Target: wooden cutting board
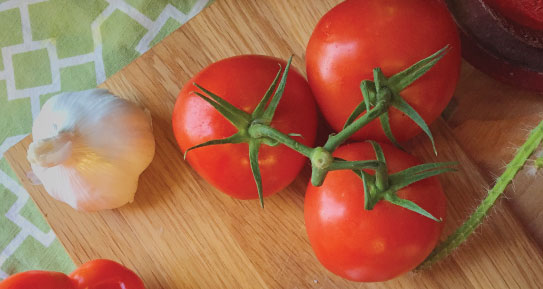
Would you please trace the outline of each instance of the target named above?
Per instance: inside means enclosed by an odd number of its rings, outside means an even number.
[[[266,199],[266,209],[262,210],[257,201],[237,201],[217,191],[200,178],[183,160],[171,131],[170,117],[176,96],[184,82],[201,69],[214,61],[230,56],[246,53],[266,54],[286,58],[291,54],[295,54],[294,67],[304,70],[304,49],[314,25],[324,13],[340,1],[332,0],[307,2],[291,0],[246,1],[220,0],[100,86],[141,104],[151,110],[157,145],[155,160],[142,175],[134,203],[116,210],[93,213],[77,212],[48,196],[41,186],[32,185],[25,175],[30,169],[26,159],[27,138],[6,153],[6,157],[77,265],[94,258],[108,258],[120,261],[135,270],[144,280],[148,288],[491,288],[543,288],[543,260],[540,252],[504,202],[499,202],[491,216],[466,245],[451,256],[428,271],[409,274],[385,283],[362,284],[346,281],[326,271],[317,261],[308,242],[303,221],[303,196],[309,175],[308,169],[287,189]],[[433,155],[429,142],[422,136],[408,144],[408,150],[425,161],[459,161],[459,172],[440,176],[449,200],[449,213],[446,226],[446,234],[455,228],[472,210],[483,196],[488,186],[478,169],[462,151],[444,121],[438,120],[432,127],[439,152],[438,158]]]

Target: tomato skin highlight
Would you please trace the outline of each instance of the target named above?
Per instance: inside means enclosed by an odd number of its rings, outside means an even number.
[[[460,42],[456,26],[446,7],[440,0],[348,0],[339,4],[322,17],[315,28],[308,43],[306,54],[306,66],[308,80],[319,107],[328,122],[335,131],[340,131],[348,117],[363,99],[360,87],[361,80],[373,80],[373,69],[379,66],[388,78],[449,44],[451,49],[432,69],[407,88],[401,92],[401,96],[418,112],[428,125],[438,117],[452,98],[459,76],[461,60],[460,51]],[[405,141],[420,133],[421,129],[405,115],[394,108],[390,108],[390,124],[394,135],[398,141]],[[371,139],[383,142],[389,142],[382,129],[379,120],[375,120],[352,136],[352,139],[361,140]]]
[[[377,282],[392,279],[413,269],[425,259],[437,244],[445,221],[437,222],[411,211],[384,201],[378,202],[372,210],[364,210],[364,192],[362,180],[351,171],[330,171],[322,186],[316,187],[309,184],[305,195],[304,210],[306,230],[312,247],[319,261],[329,270],[335,274],[350,280],[362,282]],[[415,183],[399,191],[398,196],[412,201],[436,217],[444,220],[446,215],[446,199],[440,184],[436,176]],[[381,144],[387,163],[390,174],[400,171],[420,163],[416,158],[390,145]],[[370,143],[352,143],[336,149],[334,156],[347,160],[376,160],[375,153]]]
[[[195,82],[246,112],[251,113],[264,95],[279,70],[279,63],[284,70],[286,62],[277,58],[255,55],[242,55],[221,60],[208,66],[187,82],[180,92],[173,113],[172,121],[175,137],[183,153],[191,147],[209,140],[226,138],[237,132],[236,128],[209,104],[192,92],[199,91],[193,84]],[[187,155],[188,162],[206,181],[221,191],[235,198],[242,199],[257,199],[258,195],[254,179],[250,168],[248,143],[207,146],[190,151]],[[301,74],[291,67],[288,77],[285,90],[270,126],[284,133],[301,133],[303,137],[292,137],[298,141],[309,146],[313,145],[316,136],[317,122],[316,105],[308,84]],[[294,180],[306,161],[305,157],[283,145],[274,146],[260,145],[259,162],[263,185],[263,195],[268,196],[282,190]]]

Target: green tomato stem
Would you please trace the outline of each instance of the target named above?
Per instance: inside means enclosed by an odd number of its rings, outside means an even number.
[[[273,139],[300,153],[309,158],[311,158],[314,149],[296,141],[289,136],[269,126],[264,124],[254,123],[249,128],[249,135],[254,138],[260,138],[265,137]]]
[[[463,225],[462,225],[443,242],[436,247],[423,263],[418,266],[417,269],[424,269],[429,267],[433,264],[447,256],[456,248],[466,240],[469,236],[482,221],[490,209],[516,175],[543,140],[543,120],[531,133],[529,137],[526,141],[520,148],[512,161],[507,166],[505,171],[497,180],[493,188],[489,191],[487,196]]]
[[[379,191],[385,191],[388,189],[389,185],[389,179],[388,170],[386,164],[382,163],[381,164],[375,171],[376,185],[376,186]]]
[[[329,171],[336,170],[350,170],[373,169],[377,169],[380,165],[380,161],[366,160],[364,161],[335,161],[330,165],[328,169]]]
[[[316,167],[320,169],[328,169],[329,166],[333,163],[334,159],[331,154],[331,153],[325,150],[325,149],[321,147],[318,147],[314,148],[310,158],[312,165],[312,166]]]
[[[377,118],[388,110],[390,100],[388,98],[377,103],[375,107],[352,123],[336,134],[330,136],[327,141],[324,147],[327,151],[332,152],[349,138],[361,128]]]
[[[321,186],[323,183],[327,175],[329,170],[316,167],[312,165],[312,169],[311,178],[310,180],[312,185],[316,187]]]
[[[312,185],[317,186],[321,186],[329,170],[330,165],[334,162],[334,158],[333,158],[331,153],[322,147],[315,147],[310,157],[312,169],[311,180]]]

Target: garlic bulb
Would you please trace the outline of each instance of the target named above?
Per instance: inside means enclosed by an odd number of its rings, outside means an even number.
[[[139,175],[150,163],[154,156],[155,146],[150,116],[133,103],[116,97],[103,89],[93,89],[88,91],[65,93],[54,96],[44,104],[32,127],[33,142],[29,147],[27,156],[34,173],[52,197],[68,204],[77,210],[92,211],[116,208],[133,201],[137,187]]]

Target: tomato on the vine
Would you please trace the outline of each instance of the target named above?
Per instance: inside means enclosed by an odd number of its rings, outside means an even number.
[[[442,1],[434,0],[348,0],[336,6],[321,18],[312,34],[307,47],[306,56],[307,78],[321,111],[334,130],[339,132],[354,109],[363,99],[360,86],[362,80],[373,80],[372,69],[380,67],[385,75],[389,77],[407,68],[420,60],[449,45],[450,51],[429,71],[400,93],[404,100],[414,108],[428,125],[438,117],[449,102],[454,92],[459,75],[461,61],[460,50],[460,42],[456,26],[446,7]],[[421,132],[420,128],[409,118],[395,108],[390,108],[389,114],[391,130],[397,141],[404,141]],[[372,139],[379,141],[388,141],[378,120],[374,120],[351,137],[358,140]]]
[[[255,108],[266,92],[279,70],[279,65],[285,69],[285,61],[272,57],[255,55],[244,55],[228,58],[211,64],[189,80],[181,90],[174,108],[172,121],[174,133],[179,145],[184,152],[194,146],[210,140],[227,138],[239,131],[212,106],[197,95],[194,91],[200,91],[193,82],[212,92],[236,107],[250,114]],[[187,155],[188,162],[204,179],[223,192],[233,197],[241,199],[254,199],[259,196],[251,170],[247,143],[236,143],[207,146],[192,150]],[[293,138],[306,145],[312,145],[315,139],[317,124],[316,106],[310,89],[305,78],[292,67],[287,78],[286,87],[271,123],[272,127],[284,133],[302,134]],[[283,189],[295,179],[306,160],[304,156],[283,145],[271,146],[262,143],[258,156],[263,188],[263,195],[268,196]]]
[[[383,200],[379,201],[372,210],[364,210],[365,197],[363,183],[360,177],[350,170],[330,171],[322,186],[316,187],[309,184],[305,197],[304,210],[306,230],[312,247],[319,261],[330,271],[344,278],[356,281],[372,282],[389,280],[413,269],[427,257],[438,241],[445,222],[437,222],[419,214]],[[446,199],[437,177],[432,177],[414,183],[398,191],[396,196],[412,201],[439,219],[444,219],[446,214]],[[416,158],[390,145],[381,144],[389,172],[393,174],[421,163]],[[333,155],[339,158],[350,161],[359,160],[376,160],[375,151],[370,143],[352,143],[338,148]]]

